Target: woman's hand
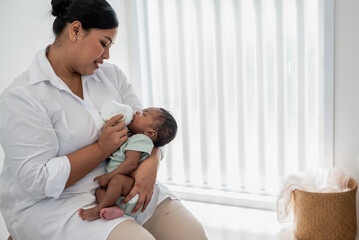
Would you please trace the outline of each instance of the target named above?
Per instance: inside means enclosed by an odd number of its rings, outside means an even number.
[[[128,139],[127,132],[127,128],[125,128],[125,126],[124,122],[120,121],[123,117],[124,116],[120,114],[113,117],[108,121],[105,124],[97,143],[99,147],[102,151],[105,157],[106,158],[112,154],[114,152]]]
[[[108,175],[109,174],[105,174],[98,176],[94,178],[94,182],[95,181],[97,180],[100,186],[104,188],[106,188],[108,185],[110,181],[110,179]]]
[[[129,194],[123,199],[121,203],[126,203],[130,200],[137,194],[139,194],[139,198],[137,203],[135,207],[133,208],[132,213],[134,213],[143,206],[140,212],[144,212],[148,205],[152,197],[154,186],[156,181],[158,166],[159,168],[160,154],[161,154],[158,148],[154,148],[150,156],[141,163],[138,167],[132,174],[132,176],[135,180],[134,185]]]

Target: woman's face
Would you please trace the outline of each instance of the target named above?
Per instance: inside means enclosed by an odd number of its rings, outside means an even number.
[[[113,29],[92,29],[85,33],[79,34],[78,39],[76,39],[77,46],[74,50],[73,59],[71,60],[73,64],[72,65],[74,70],[82,75],[92,75],[95,70],[99,68],[99,64],[102,64],[105,59],[109,59],[110,56],[109,51],[110,47],[114,44],[116,38],[117,32],[117,28]]]

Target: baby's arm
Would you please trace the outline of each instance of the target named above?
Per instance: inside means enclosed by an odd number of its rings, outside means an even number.
[[[107,186],[113,177],[118,174],[126,175],[130,175],[135,170],[136,170],[140,160],[142,153],[142,152],[135,151],[131,150],[127,150],[126,153],[126,160],[122,163],[115,169],[109,173],[98,176],[94,178],[94,181],[98,181],[99,185],[102,187],[107,187]]]
[[[140,160],[142,153],[142,152],[130,150],[127,150],[126,153],[126,161],[122,163],[114,170],[107,174],[110,179],[117,174],[129,175],[130,174],[135,170],[136,170]]]

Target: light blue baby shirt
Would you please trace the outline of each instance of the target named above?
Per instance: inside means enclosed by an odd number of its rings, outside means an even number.
[[[110,156],[110,160],[107,165],[106,168],[107,173],[111,172],[112,171],[118,167],[121,163],[125,162],[126,158],[126,152],[127,150],[131,150],[141,152],[143,152],[141,156],[140,161],[141,162],[148,157],[151,153],[154,146],[154,145],[151,139],[147,136],[143,134],[136,134],[130,137],[129,137],[127,141],[115,152]]]

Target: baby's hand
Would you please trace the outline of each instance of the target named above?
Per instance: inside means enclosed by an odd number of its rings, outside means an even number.
[[[103,187],[107,187],[110,181],[110,179],[108,175],[109,174],[105,174],[95,177],[94,181],[96,181],[97,180],[100,186]]]

